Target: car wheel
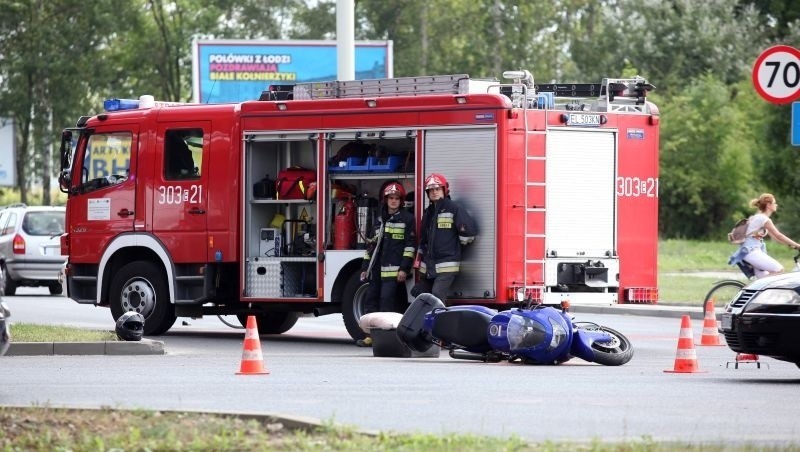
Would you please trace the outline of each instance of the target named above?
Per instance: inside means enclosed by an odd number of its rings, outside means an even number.
[[[169,330],[176,320],[174,306],[170,303],[167,284],[164,272],[149,261],[134,261],[124,266],[114,275],[110,288],[109,296],[111,312],[115,321],[124,313],[130,311],[136,311],[145,317],[144,335],[160,335]]]
[[[62,294],[63,290],[62,285],[59,283],[50,283],[48,286],[49,291],[51,295],[58,295]]]
[[[12,278],[10,276],[5,265],[0,266],[0,271],[2,275],[3,294],[9,296],[15,295],[17,287],[16,281]]]

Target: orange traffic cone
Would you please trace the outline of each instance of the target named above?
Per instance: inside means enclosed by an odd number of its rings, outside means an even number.
[[[726,344],[721,343],[717,327],[717,323],[714,308],[714,300],[713,299],[706,301],[706,307],[703,328],[700,344],[702,346],[721,346]]]
[[[664,372],[671,373],[704,373],[698,367],[697,358],[693,342],[693,336],[691,322],[689,315],[682,315],[680,334],[678,341],[678,345],[673,369],[664,370]]]
[[[236,373],[237,375],[254,374],[270,374],[264,367],[259,335],[255,316],[250,315],[247,319],[246,329],[241,362],[240,371]]]

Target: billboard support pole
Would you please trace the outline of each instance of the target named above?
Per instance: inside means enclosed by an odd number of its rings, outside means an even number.
[[[337,0],[336,14],[337,20],[337,79],[342,81],[355,79],[355,72],[354,55],[355,51],[354,28],[354,0]]]

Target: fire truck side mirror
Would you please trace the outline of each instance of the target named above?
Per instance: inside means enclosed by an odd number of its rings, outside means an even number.
[[[59,179],[59,189],[64,193],[68,193],[70,185],[71,158],[73,150],[73,135],[71,131],[66,130],[62,133],[62,137],[60,151],[60,170],[58,181]]]
[[[70,157],[72,153],[72,132],[67,130],[62,133],[62,136],[60,152],[60,157],[61,169],[62,171],[70,167]]]
[[[64,193],[68,193],[70,186],[70,178],[69,171],[70,170],[66,169],[61,171],[58,178],[60,191]]]

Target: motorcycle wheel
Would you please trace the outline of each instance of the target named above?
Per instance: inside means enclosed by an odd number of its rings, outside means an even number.
[[[622,334],[615,330],[601,325],[599,329],[611,335],[613,339],[609,342],[601,342],[597,341],[592,344],[592,348],[594,353],[594,361],[600,364],[608,366],[617,366],[625,364],[631,360],[633,356],[633,348],[631,342]]]

